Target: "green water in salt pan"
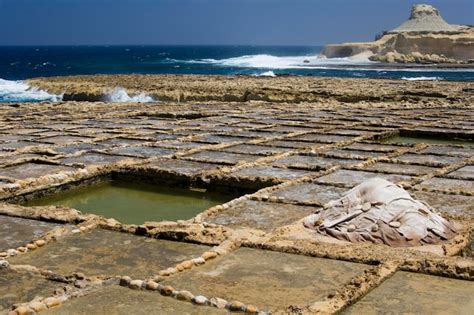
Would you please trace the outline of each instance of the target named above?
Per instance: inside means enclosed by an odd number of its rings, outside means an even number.
[[[167,221],[186,220],[213,206],[224,203],[233,199],[238,196],[211,192],[203,192],[187,189],[153,185],[141,183],[120,181],[115,180],[92,185],[74,188],[70,190],[28,201],[27,206],[61,205],[77,209],[84,213],[96,214],[115,219],[125,224],[141,224],[147,221]]]
[[[386,139],[382,140],[383,143],[410,144],[416,144],[420,143],[431,144],[454,145],[474,146],[474,142],[455,138],[451,139],[444,138],[428,137],[398,136],[394,136]]]

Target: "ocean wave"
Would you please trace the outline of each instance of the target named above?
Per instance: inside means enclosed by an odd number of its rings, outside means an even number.
[[[345,65],[365,65],[375,63],[365,58],[361,57],[339,58],[326,58],[318,55],[310,56],[276,56],[265,54],[260,54],[256,55],[247,55],[223,59],[212,59],[182,60],[166,58],[164,62],[167,63],[174,62],[178,63],[201,64],[207,64],[219,66],[245,68],[279,69],[313,69],[318,66]]]
[[[107,102],[135,102],[142,103],[153,102],[155,101],[152,97],[147,95],[144,93],[139,94],[134,96],[129,96],[129,95],[124,88],[118,87],[113,90],[113,91],[108,94],[107,94],[105,98]]]
[[[443,78],[435,76],[431,77],[423,76],[419,76],[421,77],[402,77],[402,80],[413,81],[432,81],[443,80]]]
[[[26,82],[22,81],[12,81],[8,80],[0,79],[0,102],[38,102],[49,101],[56,102],[62,100],[62,95],[51,94],[45,91],[29,86]]]
[[[161,64],[187,64],[206,65],[218,67],[245,68],[275,70],[321,70],[352,71],[356,73],[371,71],[381,74],[387,74],[397,72],[406,72],[427,73],[440,72],[444,73],[467,72],[474,72],[473,68],[452,68],[452,69],[432,67],[395,67],[380,62],[370,61],[367,56],[363,54],[350,57],[338,58],[327,58],[321,55],[303,56],[277,56],[266,54],[259,54],[255,55],[245,55],[236,57],[221,59],[214,59],[210,58],[204,59],[182,59],[166,58],[160,61]],[[367,78],[371,75],[365,75]]]
[[[267,71],[257,74],[255,74],[255,76],[268,77],[276,77],[276,74],[272,71]]]

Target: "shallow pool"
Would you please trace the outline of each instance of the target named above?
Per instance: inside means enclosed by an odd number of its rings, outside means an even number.
[[[114,180],[86,186],[77,187],[67,191],[31,200],[24,205],[29,206],[61,205],[77,209],[84,213],[90,213],[102,215],[108,218],[114,218],[123,223],[130,224],[141,224],[147,221],[172,221],[189,219],[206,209],[233,199],[238,196],[212,192],[204,192],[181,188],[153,185],[142,183]]]

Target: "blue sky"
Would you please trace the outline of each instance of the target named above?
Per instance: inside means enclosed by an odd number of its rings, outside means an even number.
[[[316,45],[339,42],[372,40],[379,31],[396,27],[408,18],[411,5],[421,1],[400,0],[139,0],[0,0],[0,45],[81,45],[142,44],[183,45],[187,44],[220,45],[244,44],[257,45]],[[474,0],[440,0],[423,2],[437,6],[448,22],[458,24],[474,24]]]

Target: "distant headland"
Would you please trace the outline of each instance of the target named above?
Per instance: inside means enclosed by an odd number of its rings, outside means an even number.
[[[470,25],[455,25],[447,23],[442,17],[439,11],[431,5],[423,4],[417,4],[412,7],[410,18],[395,29],[378,34],[374,42],[363,42],[326,45],[321,53],[329,58],[348,57],[359,55],[367,57],[371,60],[392,63],[453,64],[474,64],[474,27]]]

